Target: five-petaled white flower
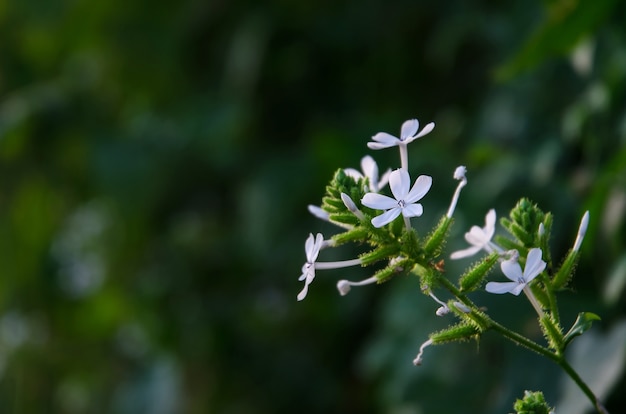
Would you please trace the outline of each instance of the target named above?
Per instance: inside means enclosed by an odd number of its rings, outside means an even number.
[[[526,259],[526,263],[523,273],[520,264],[514,259],[506,260],[501,263],[501,269],[504,274],[511,282],[489,282],[486,286],[486,290],[491,293],[500,294],[507,293],[511,293],[517,296],[526,286],[544,270],[546,266],[546,262],[542,260],[542,252],[540,248],[534,248],[529,251]]]
[[[484,250],[490,253],[494,251],[501,251],[502,249],[494,243],[491,240],[495,232],[496,213],[494,209],[490,209],[485,218],[485,226],[481,228],[477,226],[472,226],[469,232],[465,233],[465,240],[472,245],[471,247],[451,253],[451,259],[459,259],[472,256],[481,250]]]
[[[301,292],[298,294],[297,299],[300,301],[304,299],[308,291],[308,287],[312,282],[315,277],[315,264],[324,240],[322,233],[318,233],[315,237],[311,234],[310,234],[305,243],[306,262],[302,267],[302,274],[298,280],[300,281],[304,281],[305,285]]]
[[[394,170],[390,175],[390,185],[391,191],[395,199],[387,196],[375,193],[369,193],[365,194],[361,201],[363,205],[375,209],[387,211],[371,220],[372,224],[378,228],[383,226],[391,222],[401,214],[406,218],[421,216],[423,212],[423,208],[421,204],[417,203],[429,190],[432,184],[432,179],[430,176],[422,175],[418,177],[410,191],[410,177],[407,171],[403,169]]]
[[[387,185],[391,171],[389,168],[379,180],[379,170],[377,164],[371,156],[367,155],[361,159],[361,168],[363,173],[353,168],[348,168],[344,169],[344,172],[357,180],[367,176],[369,182],[369,191],[374,192],[378,192]]]
[[[435,124],[432,122],[428,124],[418,133],[419,123],[417,119],[412,119],[406,121],[402,124],[400,138],[384,132],[380,132],[372,137],[373,142],[368,142],[368,147],[375,150],[380,149],[387,148],[399,145],[405,145],[431,132],[434,128]]]

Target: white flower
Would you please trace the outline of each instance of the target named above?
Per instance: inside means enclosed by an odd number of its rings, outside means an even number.
[[[352,286],[363,286],[379,282],[377,278],[373,276],[367,279],[358,282],[354,282],[346,280],[340,280],[337,284],[337,288],[341,296],[347,295],[350,291]]]
[[[586,211],[583,216],[580,224],[576,239],[574,244],[573,251],[576,252],[579,250],[587,230],[589,219],[589,211]]]
[[[486,286],[486,290],[491,293],[500,294],[507,293],[511,293],[517,296],[526,286],[544,270],[546,266],[546,262],[542,260],[542,252],[540,248],[532,248],[529,252],[526,259],[526,263],[523,273],[518,261],[513,259],[501,262],[501,269],[504,274],[511,282],[489,282]]]
[[[322,233],[319,233],[314,237],[311,233],[305,243],[306,262],[302,267],[302,274],[298,280],[306,282],[304,287],[297,297],[299,301],[303,300],[305,298],[308,291],[308,287],[312,282],[315,277],[315,264],[324,240]]]
[[[494,209],[490,209],[485,218],[485,227],[481,228],[477,226],[472,226],[469,232],[465,233],[465,240],[472,245],[468,248],[451,253],[451,259],[459,259],[472,256],[481,250],[484,250],[490,253],[494,251],[494,250],[501,251],[500,247],[493,243],[491,240],[495,232],[496,213]]]
[[[355,169],[349,168],[344,169],[345,174],[357,180],[361,179],[365,177],[369,180],[369,191],[374,192],[378,192],[387,185],[391,171],[389,168],[379,180],[379,170],[377,164],[371,156],[367,155],[361,159],[361,168],[363,173]]]
[[[405,145],[431,132],[434,128],[435,124],[432,122],[428,124],[418,133],[419,123],[417,119],[413,119],[406,121],[402,124],[400,138],[396,137],[384,132],[380,132],[372,137],[373,142],[367,144],[370,149],[381,149],[401,145]]]
[[[410,191],[410,177],[407,171],[403,169],[399,169],[392,172],[390,176],[390,187],[394,198],[375,193],[369,193],[365,194],[361,201],[363,205],[375,209],[387,211],[371,220],[374,226],[378,228],[383,226],[391,222],[401,214],[406,218],[421,216],[423,212],[423,208],[421,204],[417,203],[429,190],[432,184],[432,179],[430,176],[422,175],[418,177]]]

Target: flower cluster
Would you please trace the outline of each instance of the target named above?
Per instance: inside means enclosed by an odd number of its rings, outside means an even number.
[[[562,356],[571,340],[588,329],[597,316],[588,312],[582,313],[567,334],[561,325],[555,292],[566,288],[573,274],[589,221],[589,212],[583,215],[573,247],[557,267],[552,261],[549,249],[552,215],[542,211],[534,204],[523,197],[511,211],[508,218],[499,219],[508,236],[496,234],[496,212],[493,208],[486,213],[484,227],[472,226],[464,237],[469,246],[448,255],[451,260],[465,259],[483,252],[483,258],[472,265],[454,282],[446,275],[444,249],[462,189],[468,184],[465,165],[457,167],[452,176],[458,183],[446,214],[435,224],[427,235],[420,235],[412,225],[411,219],[425,216],[425,207],[421,204],[434,184],[431,175],[420,174],[413,182],[409,171],[407,145],[432,132],[435,125],[430,123],[420,130],[418,121],[413,119],[403,122],[399,138],[383,132],[376,133],[366,145],[374,151],[398,146],[400,153],[400,168],[386,171],[379,178],[379,167],[371,156],[362,157],[360,171],[350,168],[338,170],[327,187],[320,206],[309,205],[309,211],[317,217],[344,230],[328,239],[319,233],[309,235],[305,243],[305,261],[300,279],[305,285],[297,296],[299,302],[305,298],[318,270],[370,265],[382,261],[387,264],[362,281],[339,280],[336,285],[340,295],[346,295],[354,287],[386,282],[400,273],[419,277],[422,292],[437,303],[436,316],[454,315],[458,321],[445,329],[431,334],[420,347],[413,364],[422,365],[425,349],[431,345],[478,338],[485,330],[494,329],[511,341],[556,360],[589,396],[584,383],[577,378]],[[539,324],[548,344],[543,346],[497,323],[469,297],[472,292],[484,289],[487,293],[519,295],[523,292],[536,312]],[[367,249],[355,259],[331,262],[321,262],[317,260],[322,250],[348,243],[355,242]],[[490,273],[497,266],[508,281],[487,280]],[[441,300],[434,294],[434,289],[445,289],[450,297],[446,302]]]

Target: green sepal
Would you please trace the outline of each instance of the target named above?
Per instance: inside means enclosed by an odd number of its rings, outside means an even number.
[[[369,236],[368,230],[362,227],[357,227],[346,231],[332,236],[332,240],[334,240],[335,244],[338,245],[344,244],[348,242],[358,242],[365,241]]]
[[[401,259],[376,272],[374,276],[378,281],[378,283],[382,283],[388,281],[393,277],[400,274],[407,272],[412,265],[412,261],[409,259]]]
[[[463,322],[431,334],[428,337],[432,340],[433,344],[438,344],[450,342],[466,341],[472,339],[476,339],[482,332],[480,328],[472,324]]]
[[[547,308],[550,309],[550,298],[546,292],[545,287],[538,279],[533,280],[529,286],[533,294],[543,308]]]
[[[427,258],[431,259],[438,256],[441,252],[445,243],[449,228],[453,221],[453,219],[447,216],[443,216],[437,225],[428,237],[425,242],[423,248],[425,254]]]
[[[550,315],[544,314],[539,320],[541,328],[545,337],[549,344],[550,348],[556,351],[559,351],[563,349],[564,343],[562,331],[558,324],[554,321]]]
[[[398,246],[392,244],[390,245],[382,245],[371,251],[363,254],[359,256],[362,262],[362,266],[366,266],[378,261],[386,259],[397,256],[399,252]]]
[[[601,318],[596,314],[589,312],[580,312],[578,315],[576,320],[570,330],[565,334],[564,339],[564,347],[566,347],[575,337],[580,335],[589,329],[590,329],[594,320],[601,320]]]
[[[459,285],[462,292],[470,292],[476,290],[482,283],[493,267],[498,261],[499,256],[498,253],[492,253],[484,258],[469,269],[459,278]]]
[[[565,259],[561,265],[559,269],[555,274],[552,280],[552,285],[555,290],[560,290],[565,288],[571,279],[575,270],[578,260],[579,256],[579,252],[576,252],[571,248]]]
[[[555,411],[546,402],[542,392],[537,392],[525,391],[524,398],[516,400],[513,407],[516,413],[517,414],[548,414]]]
[[[340,212],[336,213],[329,213],[329,220],[332,222],[347,224],[355,226],[360,223],[359,219],[351,212]]]
[[[538,233],[539,225],[543,223],[544,229],[548,223],[551,227],[551,218],[546,219],[545,213],[535,204],[523,197],[510,212],[510,220],[505,218],[500,220],[502,226],[506,228],[509,233],[514,236],[521,245],[528,249],[535,247],[541,246],[540,238]]]

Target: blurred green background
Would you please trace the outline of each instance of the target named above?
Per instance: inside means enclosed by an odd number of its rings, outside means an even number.
[[[560,295],[564,323],[572,323],[578,310],[598,313],[604,319],[578,341],[583,378],[596,378],[609,410],[619,413],[626,404],[623,372],[626,260],[626,3],[615,0],[491,1],[297,1],[109,1],[11,0],[0,3],[0,380],[0,411],[7,413],[450,413],[504,413],[526,389],[543,390],[548,401],[559,408],[573,403],[555,366],[488,333],[481,342],[428,348],[422,368],[410,363],[430,331],[446,327],[452,320],[434,317],[435,304],[420,293],[418,280],[399,279],[378,287],[360,288],[341,298],[334,288],[338,278],[359,279],[370,275],[363,269],[319,272],[306,301],[296,303],[306,235],[320,231],[330,238],[333,228],[312,218],[305,206],[319,203],[326,183],[338,167],[358,167],[362,155],[371,154],[383,169],[398,167],[396,150],[371,152],[365,144],[376,131],[398,134],[401,123],[410,118],[438,124],[433,133],[409,147],[411,172],[434,176],[434,188],[424,200],[426,229],[444,213],[455,185],[451,174],[457,165],[467,165],[469,181],[457,211],[450,252],[464,246],[463,235],[473,223],[481,225],[490,207],[504,217],[522,195],[555,214],[553,256],[561,257],[572,244],[582,212],[591,210],[591,224],[572,291]],[[529,305],[522,298],[476,294],[493,316],[540,340]],[[447,262],[446,270],[454,279],[471,261]],[[335,258],[348,260],[360,251],[345,248]]]

